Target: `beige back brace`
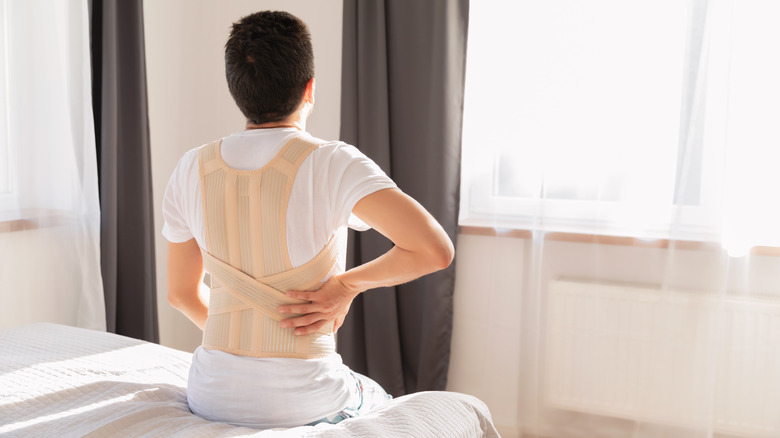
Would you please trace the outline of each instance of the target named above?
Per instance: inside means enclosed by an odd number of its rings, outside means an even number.
[[[335,342],[331,323],[325,331],[296,337],[291,328],[280,328],[279,321],[294,315],[277,313],[279,305],[306,302],[285,296],[287,290],[317,290],[338,259],[335,236],[310,262],[296,268],[291,264],[287,246],[286,229],[286,212],[295,176],[303,160],[320,145],[304,138],[296,138],[287,143],[269,163],[257,170],[239,170],[231,168],[221,159],[220,140],[204,146],[199,153],[200,178],[208,252],[202,251],[205,269],[209,273],[211,286],[208,314],[202,344],[204,348],[215,349],[242,356],[265,357],[318,358],[335,352]]]

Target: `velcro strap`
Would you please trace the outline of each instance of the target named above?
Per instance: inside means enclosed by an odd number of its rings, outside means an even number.
[[[222,286],[248,305],[257,308],[275,320],[279,320],[294,316],[300,316],[300,314],[281,314],[277,312],[277,308],[282,305],[307,303],[307,301],[289,297],[282,292],[257,280],[245,273],[221,261],[207,252],[202,251],[204,266],[211,276],[219,280]]]

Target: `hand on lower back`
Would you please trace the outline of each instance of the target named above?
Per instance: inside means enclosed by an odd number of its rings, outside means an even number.
[[[280,327],[295,327],[295,335],[303,335],[321,331],[326,328],[329,324],[333,324],[333,332],[336,332],[343,322],[354,298],[358,292],[350,290],[339,280],[338,276],[333,276],[317,291],[289,291],[285,294],[290,297],[308,301],[308,303],[294,304],[280,306],[277,310],[284,314],[299,314],[295,316],[280,321]]]

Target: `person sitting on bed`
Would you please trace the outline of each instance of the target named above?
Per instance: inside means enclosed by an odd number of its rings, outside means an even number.
[[[401,191],[385,173],[359,150],[342,142],[318,140],[306,132],[306,122],[314,103],[314,66],[311,40],[307,25],[289,13],[264,11],[247,16],[234,23],[225,50],[226,74],[229,90],[246,119],[246,129],[185,153],[171,176],[163,199],[164,235],[168,241],[168,294],[170,303],[204,331],[203,344],[194,352],[186,395],[192,412],[206,419],[257,428],[289,427],[322,422],[334,423],[366,412],[391,398],[376,382],[349,369],[335,351],[335,333],[341,325],[355,296],[369,289],[403,283],[448,266],[455,255],[451,241],[436,220],[418,203]],[[378,258],[345,272],[346,226],[362,230],[372,227],[395,243],[393,248]],[[205,268],[211,289],[209,304],[202,302],[197,292]]]

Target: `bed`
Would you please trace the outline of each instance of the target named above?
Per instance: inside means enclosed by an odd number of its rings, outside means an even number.
[[[41,323],[0,331],[0,436],[120,437],[234,437],[238,436],[285,437],[498,437],[486,405],[474,396],[449,392],[422,392],[396,398],[366,416],[347,420],[335,425],[323,424],[285,429],[256,430],[203,420],[190,412],[187,406],[185,388],[191,354],[158,345],[113,334],[53,324]]]

